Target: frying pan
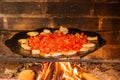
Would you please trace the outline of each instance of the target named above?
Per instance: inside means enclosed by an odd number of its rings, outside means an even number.
[[[35,56],[31,55],[31,51],[26,50],[22,49],[18,43],[19,38],[20,39],[27,38],[28,36],[26,33],[30,31],[22,31],[16,34],[11,38],[5,41],[5,45],[13,52],[17,54],[19,54],[23,56],[23,57],[36,58],[44,58],[40,56]],[[75,56],[79,56],[80,58],[86,56],[86,55],[95,51],[104,45],[105,45],[106,41],[101,37],[101,35],[95,32],[91,31],[83,31],[79,29],[75,28],[68,28],[69,32],[67,33],[70,34],[68,33],[72,34],[84,32],[85,35],[92,37],[96,36],[99,38],[97,39],[99,40],[95,41],[92,42],[96,44],[96,47],[92,50],[82,53],[70,56],[62,56],[56,58],[63,58],[61,57],[65,58],[63,57],[69,58]],[[45,29],[49,29],[51,32],[55,32],[54,31],[59,29],[57,28],[38,28],[40,29],[33,30],[31,31],[36,31],[40,33],[41,32]]]

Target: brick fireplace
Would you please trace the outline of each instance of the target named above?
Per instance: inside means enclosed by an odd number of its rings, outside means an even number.
[[[13,58],[20,57],[20,56],[16,54],[14,56],[13,54],[4,44],[5,40],[6,40],[12,37],[16,32],[21,31],[28,30],[32,30],[40,28],[57,28],[62,25],[68,28],[77,28],[83,30],[90,31],[94,31],[100,34],[107,42],[105,45],[98,50],[92,53],[85,57],[86,58],[91,58],[104,59],[117,60],[119,63],[120,57],[120,1],[118,0],[0,0],[0,57],[4,56],[5,57],[15,57]],[[24,65],[22,62],[15,64],[11,61],[5,61],[0,60],[0,64],[2,64],[1,68],[0,66],[0,78],[13,78],[14,76],[10,74],[1,74],[1,73],[5,73],[6,69],[11,70],[13,71],[13,67],[15,70]],[[118,71],[119,72],[120,68],[118,68],[120,64],[116,64],[117,68],[113,68],[116,67],[111,64],[112,68],[112,70],[117,69]],[[117,78],[113,80],[119,80],[118,76]],[[120,73],[115,74],[119,76],[120,74]],[[11,67],[8,66],[11,65]],[[109,79],[112,80],[112,79],[113,78]]]

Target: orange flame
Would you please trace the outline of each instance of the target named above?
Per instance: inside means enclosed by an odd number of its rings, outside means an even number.
[[[38,75],[37,80],[84,80],[82,79],[87,80],[99,80],[94,76],[92,75],[94,74],[83,72],[83,70],[78,66],[77,65],[75,62],[73,66],[70,62],[56,62],[52,63],[54,62],[48,62],[50,63],[45,63],[44,66],[42,73],[38,73]]]

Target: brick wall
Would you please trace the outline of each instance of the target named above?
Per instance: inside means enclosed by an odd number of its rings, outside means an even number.
[[[107,42],[107,44],[102,48],[95,53],[96,54],[97,53],[101,54],[99,55],[102,59],[103,56],[114,57],[112,54],[116,54],[115,56],[119,57],[120,56],[119,51],[120,53],[120,1],[118,0],[0,0],[0,42],[1,40],[3,43],[4,37],[9,37],[8,33],[4,32],[4,30],[26,30],[37,29],[43,27],[58,27],[61,25],[65,26],[66,27],[71,27],[78,28],[84,30],[96,31],[101,34],[101,35]],[[6,33],[5,35],[1,34],[1,33]]]
[[[68,27],[74,27],[79,28],[85,30],[95,30],[93,31],[99,30],[97,31],[106,30],[120,30],[120,4],[119,0],[0,0],[0,30],[6,29],[9,30],[17,30],[30,29],[34,29],[42,27],[53,27],[53,26],[57,27],[61,25]]]

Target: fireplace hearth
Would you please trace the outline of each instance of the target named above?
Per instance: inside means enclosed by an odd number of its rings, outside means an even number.
[[[31,70],[34,72],[35,76],[34,75],[35,80],[40,80],[45,76],[44,80],[80,80],[80,78],[84,80],[91,80],[91,78],[86,78],[85,75],[87,75],[87,77],[91,77],[91,74],[95,79],[102,80],[119,80],[120,78],[120,1],[118,0],[78,0],[80,1],[74,0],[1,0],[0,3],[0,80],[17,80],[20,73],[25,70]],[[5,44],[5,41],[9,39],[15,35],[16,34],[22,31],[26,31],[35,30],[41,28],[59,28],[59,26],[63,26],[69,28],[75,28],[80,29],[84,31],[90,31],[95,32],[101,35],[102,38],[106,40],[106,44],[97,50],[81,58],[79,56],[75,57],[67,58],[52,59],[50,58],[46,59],[42,58],[35,58],[23,57],[23,56],[11,51]],[[62,66],[62,68],[60,67],[58,68],[57,66]],[[42,70],[47,71],[43,73]]]

